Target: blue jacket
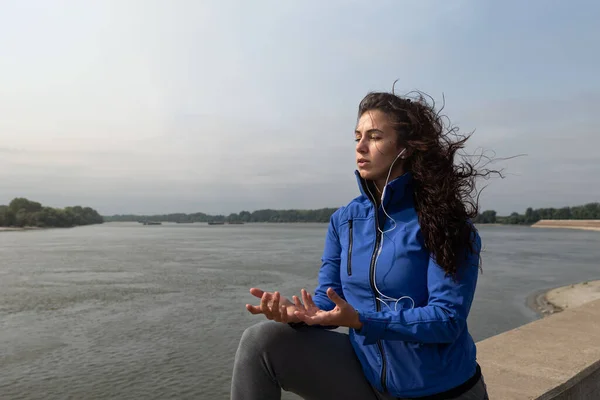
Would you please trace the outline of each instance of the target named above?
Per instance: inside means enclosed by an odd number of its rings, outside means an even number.
[[[413,201],[413,178],[409,172],[387,184],[383,202],[385,212],[396,221],[396,228],[390,231],[394,225],[379,205],[377,213],[364,181],[356,172],[361,194],[332,215],[327,233],[318,286],[313,297],[316,305],[325,310],[332,310],[336,305],[327,297],[326,290],[331,287],[359,312],[359,318],[363,325],[359,332],[350,328],[349,336],[367,379],[377,389],[397,397],[419,397],[443,392],[463,383],[476,373],[476,347],[467,327],[467,319],[476,287],[481,243],[479,235],[475,235],[474,252],[466,261],[469,265],[463,268],[455,281],[442,270],[425,247]],[[377,222],[385,233],[381,235],[376,228]]]

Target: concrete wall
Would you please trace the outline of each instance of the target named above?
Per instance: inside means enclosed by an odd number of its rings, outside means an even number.
[[[600,363],[597,363],[589,369],[590,374],[582,373],[577,375],[569,387],[558,393],[555,390],[550,392],[546,395],[539,398],[545,400],[547,399],[568,400],[591,399],[600,399]]]
[[[478,358],[482,368],[491,400],[517,400],[528,399],[551,400],[593,400],[600,399],[600,299],[572,309],[569,309],[482,341],[478,343]]]

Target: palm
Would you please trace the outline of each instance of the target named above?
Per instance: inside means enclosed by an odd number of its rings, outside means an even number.
[[[303,304],[294,303],[277,292],[267,292],[257,288],[250,289],[250,293],[261,300],[260,305],[256,306],[253,306],[249,304],[246,305],[247,310],[253,314],[264,314],[266,318],[280,322],[300,322],[295,312],[304,310]]]
[[[328,298],[335,303],[335,307],[329,311],[325,311],[318,308],[312,300],[312,296],[303,289],[302,294],[304,302],[305,310],[296,313],[300,320],[310,325],[317,324],[331,326],[344,326],[353,327],[359,325],[358,315],[353,307],[344,300],[330,287],[327,291]]]
[[[315,306],[311,305],[311,306],[306,307],[304,314],[309,317],[312,317],[320,319],[324,318],[329,315],[335,312],[335,309],[339,307],[337,307],[330,311],[326,311],[322,310]]]
[[[303,314],[306,318],[310,319],[311,324],[336,325],[337,325],[341,310],[338,306],[329,311],[325,311],[318,308],[314,306],[309,306]]]
[[[299,307],[293,303],[288,299],[284,297],[282,297],[280,303],[284,306],[287,313],[288,319],[292,320],[293,319],[295,321],[288,321],[291,322],[298,322],[294,312],[302,310]]]

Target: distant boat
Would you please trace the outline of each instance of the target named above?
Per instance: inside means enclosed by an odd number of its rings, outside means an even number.
[[[208,225],[223,225],[226,223],[223,221],[210,221],[209,220]]]
[[[144,225],[162,225],[162,222],[148,221],[143,222]]]

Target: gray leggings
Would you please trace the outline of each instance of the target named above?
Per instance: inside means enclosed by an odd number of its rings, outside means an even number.
[[[265,321],[250,327],[243,333],[235,358],[232,378],[231,393],[231,400],[281,400],[282,390],[295,393],[306,400],[328,399],[343,399],[388,400],[395,398],[376,391],[364,377],[361,366],[350,343],[348,335],[340,332],[311,327],[293,328],[285,324],[271,321]],[[488,400],[487,390],[483,378],[470,390],[454,400]]]

